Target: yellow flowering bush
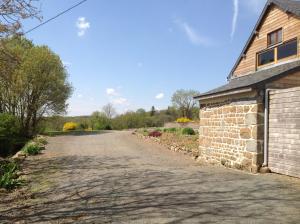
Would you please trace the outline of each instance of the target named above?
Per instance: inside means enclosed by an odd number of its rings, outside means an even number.
[[[180,117],[182,118],[179,118],[175,121],[178,123],[188,123],[193,121],[191,120],[190,119],[185,117],[184,117]]]
[[[78,123],[72,122],[69,122],[65,123],[63,127],[63,131],[69,131],[76,130],[78,125],[76,124]]]

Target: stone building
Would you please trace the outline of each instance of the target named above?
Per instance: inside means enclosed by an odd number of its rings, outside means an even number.
[[[258,172],[261,167],[268,167],[274,172],[300,177],[300,53],[300,1],[292,0],[269,0],[266,4],[260,17],[237,61],[229,75],[227,84],[195,97],[200,103],[200,133],[199,159],[202,160],[252,172]]]

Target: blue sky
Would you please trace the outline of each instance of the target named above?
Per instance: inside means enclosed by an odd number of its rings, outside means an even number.
[[[203,92],[225,83],[227,76],[245,43],[264,5],[265,0],[103,0],[90,0],[84,4],[65,15],[27,35],[34,43],[47,45],[60,56],[67,67],[70,81],[74,87],[74,92],[72,97],[69,101],[68,115],[88,115],[110,102],[114,104],[119,113],[140,108],[150,109],[152,105],[161,110],[171,104],[170,100],[173,93],[178,89],[193,89]],[[78,0],[42,0],[41,8],[42,14],[45,20],[78,2]],[[29,29],[38,24],[36,20],[25,21],[25,30]]]

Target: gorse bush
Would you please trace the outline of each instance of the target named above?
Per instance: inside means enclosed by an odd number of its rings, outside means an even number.
[[[4,188],[10,190],[16,187],[21,185],[22,183],[20,180],[16,179],[16,173],[19,169],[19,165],[13,162],[3,161],[5,162],[0,162],[0,188]]]
[[[193,121],[188,118],[184,117],[180,118],[179,118],[175,121],[178,123],[188,123]]]
[[[189,128],[183,128],[181,132],[183,135],[195,135],[196,134],[194,130],[195,129]]]
[[[63,131],[71,131],[76,130],[78,126],[77,123],[73,122],[68,122],[66,123],[65,123],[63,127]]]

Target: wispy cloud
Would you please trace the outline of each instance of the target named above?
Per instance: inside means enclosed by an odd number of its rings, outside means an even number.
[[[200,34],[199,31],[198,31],[186,22],[182,21],[176,18],[175,23],[176,24],[182,29],[186,36],[192,44],[202,46],[210,46],[213,44],[212,40]]]
[[[90,28],[90,24],[86,19],[85,17],[80,17],[77,19],[76,26],[78,28],[78,32],[77,33],[79,37],[81,37],[85,35],[86,31],[86,30]]]
[[[155,98],[159,100],[164,98],[164,93],[161,93],[157,94]]]
[[[231,38],[232,40],[234,36],[235,35],[237,23],[239,12],[239,0],[233,0],[233,16],[232,23],[231,36],[230,34]]]

